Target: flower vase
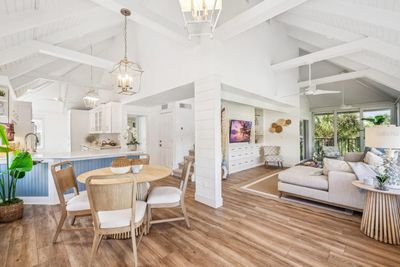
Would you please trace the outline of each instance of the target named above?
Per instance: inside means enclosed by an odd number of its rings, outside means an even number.
[[[128,149],[131,151],[136,151],[137,149],[137,145],[136,144],[134,145],[128,145]]]

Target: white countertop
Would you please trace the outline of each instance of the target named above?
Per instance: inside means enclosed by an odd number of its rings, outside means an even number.
[[[117,157],[129,155],[134,155],[143,154],[143,151],[132,151],[125,149],[106,149],[108,150],[88,151],[67,152],[63,153],[33,153],[32,156],[33,160],[72,160],[70,161],[78,160],[93,159],[104,158]]]

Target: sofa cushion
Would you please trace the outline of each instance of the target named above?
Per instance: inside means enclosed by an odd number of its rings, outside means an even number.
[[[278,175],[279,181],[295,185],[321,190],[328,190],[328,177],[324,175],[315,175],[316,171],[318,171],[318,168],[309,167],[303,166],[296,166],[286,170],[282,172]]]
[[[374,167],[378,167],[384,164],[384,162],[383,158],[371,152],[367,152],[365,156],[364,161],[365,163]]]
[[[324,166],[323,171],[324,169],[323,174],[327,176],[328,175],[330,171],[335,171],[344,172],[353,173],[353,171],[352,169],[345,161],[341,160],[334,159],[324,158],[323,163]]]

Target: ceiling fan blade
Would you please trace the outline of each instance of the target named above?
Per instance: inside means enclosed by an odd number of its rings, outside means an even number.
[[[340,91],[336,91],[322,90],[317,90],[313,93],[316,95],[332,94],[337,94],[341,93]]]

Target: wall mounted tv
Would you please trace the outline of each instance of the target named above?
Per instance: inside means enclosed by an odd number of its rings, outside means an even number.
[[[230,123],[229,142],[231,143],[250,142],[251,133],[252,123],[251,121],[237,120],[231,120]]]

